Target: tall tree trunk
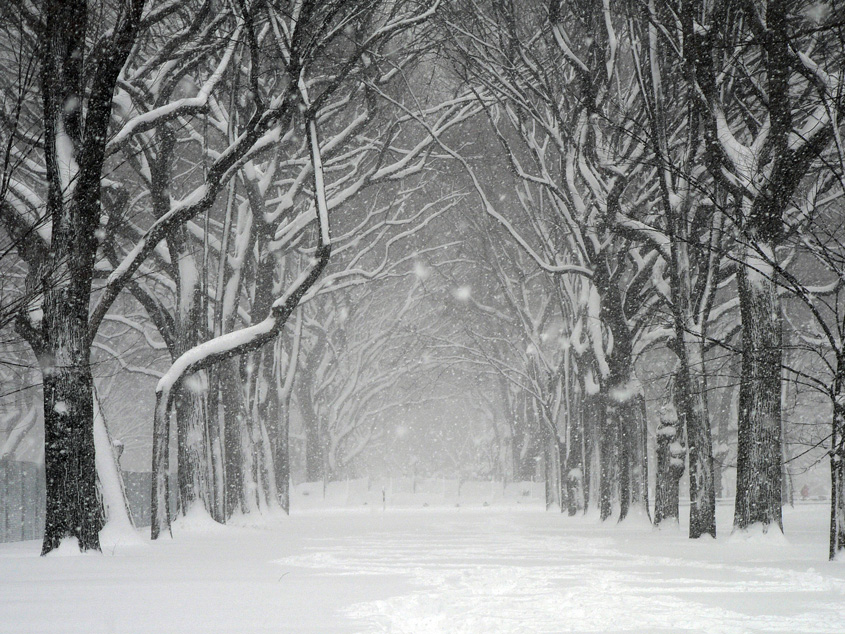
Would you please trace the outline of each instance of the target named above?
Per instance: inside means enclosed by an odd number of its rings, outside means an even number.
[[[297,390],[298,402],[305,434],[305,447],[306,481],[315,482],[323,480],[325,464],[319,417],[312,401],[311,391],[306,384],[310,378],[310,373],[304,373],[297,382]]]
[[[584,448],[584,414],[580,410],[571,416],[572,426],[570,433],[567,460],[566,464],[567,510],[569,516],[575,516],[578,510],[584,508],[585,497],[584,492],[585,473],[584,464],[585,455]]]
[[[176,400],[178,476],[177,474],[180,508],[184,514],[199,500],[209,512],[213,512],[213,486],[212,475],[208,458],[206,373],[201,371],[187,380],[180,390]]]
[[[618,445],[617,449],[618,461],[617,467],[618,471],[620,503],[620,509],[619,522],[623,521],[627,516],[630,509],[632,498],[632,440],[635,436],[631,428],[634,422],[630,409],[632,404],[629,400],[614,405],[612,409],[617,422],[618,434]]]
[[[600,518],[603,522],[612,515],[612,508],[614,477],[614,454],[616,446],[616,433],[615,419],[608,415],[608,408],[604,397],[597,397],[596,404],[598,419],[599,445],[599,504]]]
[[[593,468],[596,454],[598,427],[597,422],[598,418],[596,409],[597,404],[595,395],[587,395],[583,400],[582,418],[583,422],[582,450],[583,478],[582,486],[583,490],[584,514],[588,512],[591,501],[596,502],[593,498],[596,494],[596,488],[594,484],[595,473]]]
[[[290,424],[290,396],[288,395],[281,407],[279,426],[275,440],[275,464],[276,486],[279,503],[284,512],[290,514],[290,481],[291,477],[289,432]]]
[[[207,372],[201,371],[187,378],[179,388],[175,403],[177,434],[177,478],[180,507],[183,515],[199,500],[209,512],[214,512],[213,479],[211,470],[208,433],[207,408],[208,387]],[[177,298],[175,326],[175,344],[172,356],[173,361],[203,340],[204,317],[202,307],[199,273],[194,254],[189,245],[186,228],[181,227],[168,238],[168,245],[172,261],[177,262]]]
[[[774,280],[759,271],[766,266],[746,248],[745,259],[738,278],[740,308],[742,323],[742,364],[739,401],[737,476],[734,528],[741,531],[759,523],[767,530],[774,523],[782,532],[781,489],[782,460],[781,439],[781,368],[782,360],[780,307]],[[774,254],[773,245],[761,247]]]
[[[688,372],[688,381],[685,387],[688,391],[686,413],[684,417],[687,433],[688,457],[690,468],[690,538],[697,538],[707,534],[716,537],[715,512],[715,492],[713,474],[712,441],[707,405],[706,381],[703,369],[703,358],[696,354],[689,363]],[[698,342],[694,342],[688,347],[688,351],[699,349]]]
[[[101,181],[115,84],[136,37],[144,2],[126,2],[120,23],[115,25],[98,56],[91,61],[85,60],[89,6],[82,0],[47,0],[38,4],[42,14],[34,16],[40,41],[37,50],[44,129],[43,142],[47,191],[46,217],[50,222],[49,258],[37,264],[43,296],[41,324],[32,324],[27,315],[19,315],[16,325],[37,355],[43,376],[46,491],[46,521],[42,555],[52,551],[66,537],[76,537],[82,550],[98,550],[103,510],[97,496],[93,424],[93,381],[90,368],[90,347],[98,326],[89,323],[89,306],[101,216]],[[86,62],[94,65],[94,80],[87,96],[84,69]]]
[[[299,312],[290,349],[287,353],[287,363],[283,366],[282,359],[286,338],[280,338],[276,348],[274,370],[279,373],[276,379],[277,398],[279,402],[278,427],[275,434],[274,457],[276,480],[276,487],[279,503],[285,513],[289,514],[290,510],[291,463],[289,434],[290,428],[290,411],[292,400],[292,395],[298,369],[302,330],[302,318]]]
[[[648,426],[646,402],[644,394],[642,392],[637,395],[635,408],[638,424],[637,428],[638,432],[635,442],[637,446],[637,490],[637,497],[636,502],[642,505],[648,518],[651,519],[650,507],[649,484]]]
[[[563,506],[562,493],[561,445],[555,433],[547,429],[544,445],[544,453],[546,504],[546,510],[556,505],[562,510]]]
[[[78,539],[80,550],[100,550],[98,532],[102,527],[102,510],[97,494],[93,423],[92,377],[88,363],[74,353],[80,349],[59,343],[42,360],[44,402],[46,501],[45,529],[42,555],[56,549],[65,537]],[[61,323],[65,323],[64,341],[75,339],[71,323],[56,314],[52,331],[57,334]]]
[[[242,483],[243,479],[240,435],[244,417],[243,402],[239,382],[236,359],[222,362],[218,368],[220,377],[221,388],[220,392],[223,411],[224,429],[224,506],[226,518],[230,517],[236,512],[242,511]]]
[[[208,448],[212,482],[213,504],[212,516],[218,523],[225,523],[226,519],[225,510],[225,477],[223,428],[221,424],[222,406],[222,398],[220,390],[219,368],[213,367],[207,370],[209,388],[206,400],[207,413],[206,418],[209,429],[208,434],[209,444]]]
[[[714,416],[716,420],[717,438],[714,447],[714,489],[717,498],[725,497],[728,493],[725,489],[725,479],[724,475],[727,468],[730,443],[730,424],[734,408],[734,399],[736,392],[734,381],[734,377],[738,378],[739,370],[739,364],[735,355],[729,364],[728,377],[731,382],[723,388]]]
[[[831,394],[833,409],[830,459],[831,479],[831,508],[829,544],[829,558],[833,561],[845,548],[845,357],[841,353],[837,355],[837,370]]]
[[[668,403],[661,408],[657,436],[656,494],[655,502],[654,521],[656,526],[661,526],[667,523],[677,524],[679,520],[679,482],[685,470],[685,458],[686,451],[683,444],[683,431],[678,419],[677,410],[674,404]]]

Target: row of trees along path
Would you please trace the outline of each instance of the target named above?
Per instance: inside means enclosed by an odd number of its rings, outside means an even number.
[[[750,2],[483,2],[240,1],[100,2],[46,0],[40,7],[4,6],[4,161],[0,208],[13,291],[0,308],[0,315],[30,347],[42,374],[47,496],[44,554],[72,536],[83,550],[96,549],[103,516],[96,485],[92,350],[123,360],[110,343],[119,329],[132,328],[167,352],[170,368],[159,374],[153,426],[152,537],[170,530],[170,419],[175,419],[179,512],[201,503],[219,522],[236,513],[290,507],[290,404],[301,413],[308,479],[334,478],[384,437],[376,422],[400,405],[384,396],[407,383],[397,366],[428,372],[447,362],[479,372],[477,384],[499,396],[488,408],[495,442],[509,447],[510,474],[528,478],[538,457],[544,466],[548,501],[574,514],[593,502],[603,518],[651,513],[648,468],[655,469],[654,523],[677,522],[680,475],[690,470],[690,536],[715,535],[716,488],[710,390],[719,353],[739,356],[734,529],[782,529],[784,375],[816,388],[829,399],[833,425],[822,440],[831,452],[831,558],[845,546],[845,347],[840,312],[844,151],[841,139],[843,35],[832,4],[781,0]],[[655,437],[657,461],[649,462],[648,407],[636,366],[661,348],[673,355]],[[784,319],[800,344],[801,367],[784,358]],[[462,211],[456,234],[445,219]],[[145,323],[126,317],[140,305]]]

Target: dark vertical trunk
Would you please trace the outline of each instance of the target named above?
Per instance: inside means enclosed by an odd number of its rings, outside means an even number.
[[[685,470],[685,457],[686,451],[683,445],[683,434],[675,405],[667,404],[661,408],[657,434],[657,441],[656,496],[655,501],[654,522],[657,527],[667,523],[677,524],[679,520],[679,482]]]
[[[684,417],[687,431],[688,456],[690,467],[690,495],[691,501],[689,534],[692,539],[707,534],[716,537],[715,514],[715,493],[713,475],[712,442],[706,403],[706,390],[705,377],[698,363],[698,367],[689,367],[688,397],[691,401],[688,406],[688,414]]]
[[[240,432],[243,421],[243,401],[239,384],[235,360],[229,360],[220,364],[219,369],[221,389],[220,393],[223,411],[224,427],[223,431],[224,451],[224,508],[226,517],[231,517],[234,512],[242,510],[241,500],[242,484],[242,466]]]
[[[285,513],[290,514],[290,481],[291,477],[290,462],[289,430],[290,420],[289,412],[290,404],[290,397],[283,404],[280,414],[280,422],[275,444],[275,464],[276,486],[279,503]]]
[[[562,495],[563,491],[562,464],[561,458],[563,449],[562,445],[554,432],[548,430],[546,436],[544,447],[544,452],[546,504],[546,510],[556,505],[559,509],[563,510],[563,502]]]
[[[208,448],[213,500],[212,510],[213,518],[220,523],[225,523],[226,518],[225,511],[225,486],[224,482],[225,474],[225,467],[223,463],[223,442],[221,420],[222,411],[219,375],[219,368],[213,367],[207,370],[209,388],[206,400],[208,432]]]
[[[570,432],[568,452],[566,467],[567,511],[569,516],[575,516],[578,510],[584,507],[584,476],[585,472],[584,463],[584,417],[579,411],[578,415],[572,414],[571,419],[573,423]]]
[[[275,469],[275,439],[278,435],[279,423],[279,407],[275,368],[280,361],[276,356],[276,341],[266,345],[252,354],[249,362],[250,370],[244,377],[247,388],[245,392],[248,399],[247,410],[249,414],[256,480],[255,484],[259,501],[279,502]],[[259,252],[264,253],[255,270],[255,281],[251,315],[254,324],[269,316],[276,293],[274,289],[274,278],[279,263],[267,243],[272,234],[265,229],[258,232]]]
[[[80,157],[82,129],[82,69],[87,20],[87,5],[79,0],[65,2],[47,1],[44,7],[44,42],[41,51],[41,85],[44,123],[44,151],[48,185],[47,215],[52,222],[52,240],[49,260],[41,271],[44,294],[40,341],[33,346],[40,363],[43,380],[45,438],[46,520],[42,554],[46,554],[58,546],[65,537],[78,538],[80,550],[99,550],[99,531],[101,527],[101,508],[97,498],[93,432],[93,382],[89,365],[90,351],[88,308],[97,243],[94,232],[99,223],[99,179],[102,169],[102,154],[91,151],[90,156]],[[88,168],[88,174],[80,171],[73,200],[65,200],[67,180],[78,175],[61,174],[70,167],[62,164],[60,143],[71,144],[82,168]],[[71,103],[80,104],[75,108],[67,108]],[[104,104],[94,103],[93,108],[100,108]]]
[[[589,509],[591,498],[595,493],[593,486],[593,466],[596,444],[596,436],[597,432],[594,396],[587,396],[583,399],[582,418],[583,433],[582,438],[582,455],[583,475],[582,482],[584,511],[585,515]]]
[[[598,396],[595,402],[598,420],[599,442],[599,504],[600,518],[603,522],[612,515],[612,508],[614,477],[613,461],[616,444],[614,420],[608,414],[608,408],[604,398]]]
[[[559,504],[559,510],[561,513],[568,508],[568,494],[569,490],[566,471],[566,446],[564,442],[555,437],[554,445],[556,456],[557,499]]]
[[[759,522],[766,530],[774,523],[782,532],[781,497],[782,452],[781,445],[781,363],[782,359],[780,309],[775,282],[749,267],[760,265],[753,261],[741,267],[738,281],[743,343],[739,405],[737,472],[737,487],[734,522],[734,529],[743,530]]]
[[[554,490],[556,482],[554,476],[554,463],[552,450],[550,442],[547,441],[544,445],[543,460],[544,471],[543,471],[545,487],[544,486],[545,498],[545,509],[549,510],[552,506],[554,502]]]
[[[836,374],[830,396],[833,408],[830,458],[831,480],[831,508],[829,546],[829,558],[833,561],[845,547],[845,356],[838,354],[836,365]]]
[[[154,420],[152,458],[151,498],[151,539],[155,540],[166,530],[169,534],[171,525],[170,506],[169,439],[170,417],[167,413],[168,403],[157,393]]]
[[[623,521],[628,515],[632,499],[632,441],[635,436],[631,428],[634,423],[633,418],[630,414],[630,403],[626,401],[620,404],[614,405],[613,409],[618,431],[618,443],[617,448],[618,462],[617,467],[618,471],[620,502],[620,510],[619,521]]]
[[[834,403],[832,446],[830,457],[831,479],[831,511],[829,556],[832,561],[845,548],[845,401],[841,394],[837,394],[837,399]]]
[[[43,367],[44,415],[45,435],[46,515],[42,554],[46,554],[58,546],[65,537],[78,539],[80,550],[99,550],[99,531],[102,527],[102,510],[96,492],[96,476],[93,429],[92,377],[87,362],[78,359],[70,365],[65,363],[62,349],[44,359],[49,365]]]
[[[650,508],[649,483],[648,434],[648,424],[646,402],[644,394],[641,393],[636,396],[636,405],[635,409],[638,422],[636,443],[638,448],[637,469],[637,502],[642,505],[649,520],[651,519]]]
[[[301,334],[301,319],[297,324],[295,339],[288,353],[287,375],[282,375],[282,362],[280,358],[274,359],[274,370],[279,373],[276,384],[277,396],[279,407],[277,418],[277,426],[273,440],[276,487],[279,503],[284,512],[289,514],[290,508],[291,461],[290,450],[290,412],[293,388],[297,370],[299,351],[299,338]],[[281,357],[285,339],[281,339],[276,348],[276,357]]]
[[[96,57],[91,60],[93,78],[87,95],[85,77],[88,6],[84,0],[47,0],[39,5],[37,59],[40,72],[45,178],[47,189],[46,217],[50,224],[51,242],[43,247],[49,256],[35,264],[43,293],[43,318],[40,324],[30,324],[28,317],[21,315],[17,324],[38,357],[43,377],[45,434],[46,522],[42,554],[56,548],[65,537],[76,537],[82,550],[98,550],[102,513],[97,496],[93,428],[93,382],[90,367],[90,347],[98,326],[89,322],[89,300],[98,245],[96,235],[101,219],[101,181],[115,84],[136,37],[143,1],[126,2],[120,20]]]

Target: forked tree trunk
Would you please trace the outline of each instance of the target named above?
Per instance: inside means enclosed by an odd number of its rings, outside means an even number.
[[[33,9],[39,41],[34,62],[40,65],[40,88],[43,111],[43,147],[47,201],[45,217],[50,223],[50,243],[44,247],[49,257],[41,257],[38,284],[43,284],[42,323],[34,324],[21,314],[16,325],[39,359],[43,380],[45,439],[46,513],[42,555],[52,551],[65,537],[77,538],[81,550],[98,550],[103,511],[97,496],[93,408],[93,382],[89,363],[91,343],[99,323],[89,323],[89,306],[101,216],[101,182],[114,87],[137,34],[144,2],[125,2],[120,21],[103,41],[103,49],[90,61],[85,57],[89,6],[82,0],[46,0]],[[84,66],[90,64],[95,72],[94,88],[86,94]]]
[[[757,271],[763,266],[760,261],[746,253],[746,261],[740,269],[738,282],[742,329],[742,364],[739,403],[737,472],[737,486],[734,521],[734,530],[743,530],[760,523],[766,531],[774,523],[782,532],[781,488],[782,466],[781,433],[781,366],[782,358],[780,308],[775,281]]]

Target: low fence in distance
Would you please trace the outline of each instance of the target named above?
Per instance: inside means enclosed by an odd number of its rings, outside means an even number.
[[[413,507],[532,505],[545,503],[545,483],[528,481],[520,482],[508,482],[484,480],[463,480],[444,478],[422,478],[402,477],[398,478],[363,478],[323,483],[319,482],[302,483],[293,487],[291,498],[291,508],[298,509],[329,507],[358,507],[362,506],[379,507]]]
[[[43,538],[45,506],[45,479],[43,467],[29,462],[7,460],[0,463],[0,543],[39,539]],[[148,526],[150,521],[151,474],[147,472],[132,472],[124,471],[123,475],[126,492],[133,518],[137,526]],[[175,488],[171,486],[171,508],[175,510],[176,506]]]
[[[535,505],[544,503],[544,482],[514,482],[461,480],[445,478],[402,478],[365,478],[323,483],[319,482],[301,483],[294,486],[291,493],[291,505],[294,511],[317,508],[360,507],[379,508],[383,506],[397,508],[442,507],[447,506]],[[41,539],[44,531],[45,483],[43,467],[29,462],[7,460],[0,463],[0,542],[10,542]],[[124,472],[123,476],[130,509],[137,527],[148,526],[150,522],[151,473],[147,472]],[[171,486],[171,508],[176,511],[175,486]]]
[[[28,462],[5,460],[0,463],[0,542],[6,542],[39,539],[43,536],[45,507],[44,495],[45,485],[44,471],[41,466]]]

